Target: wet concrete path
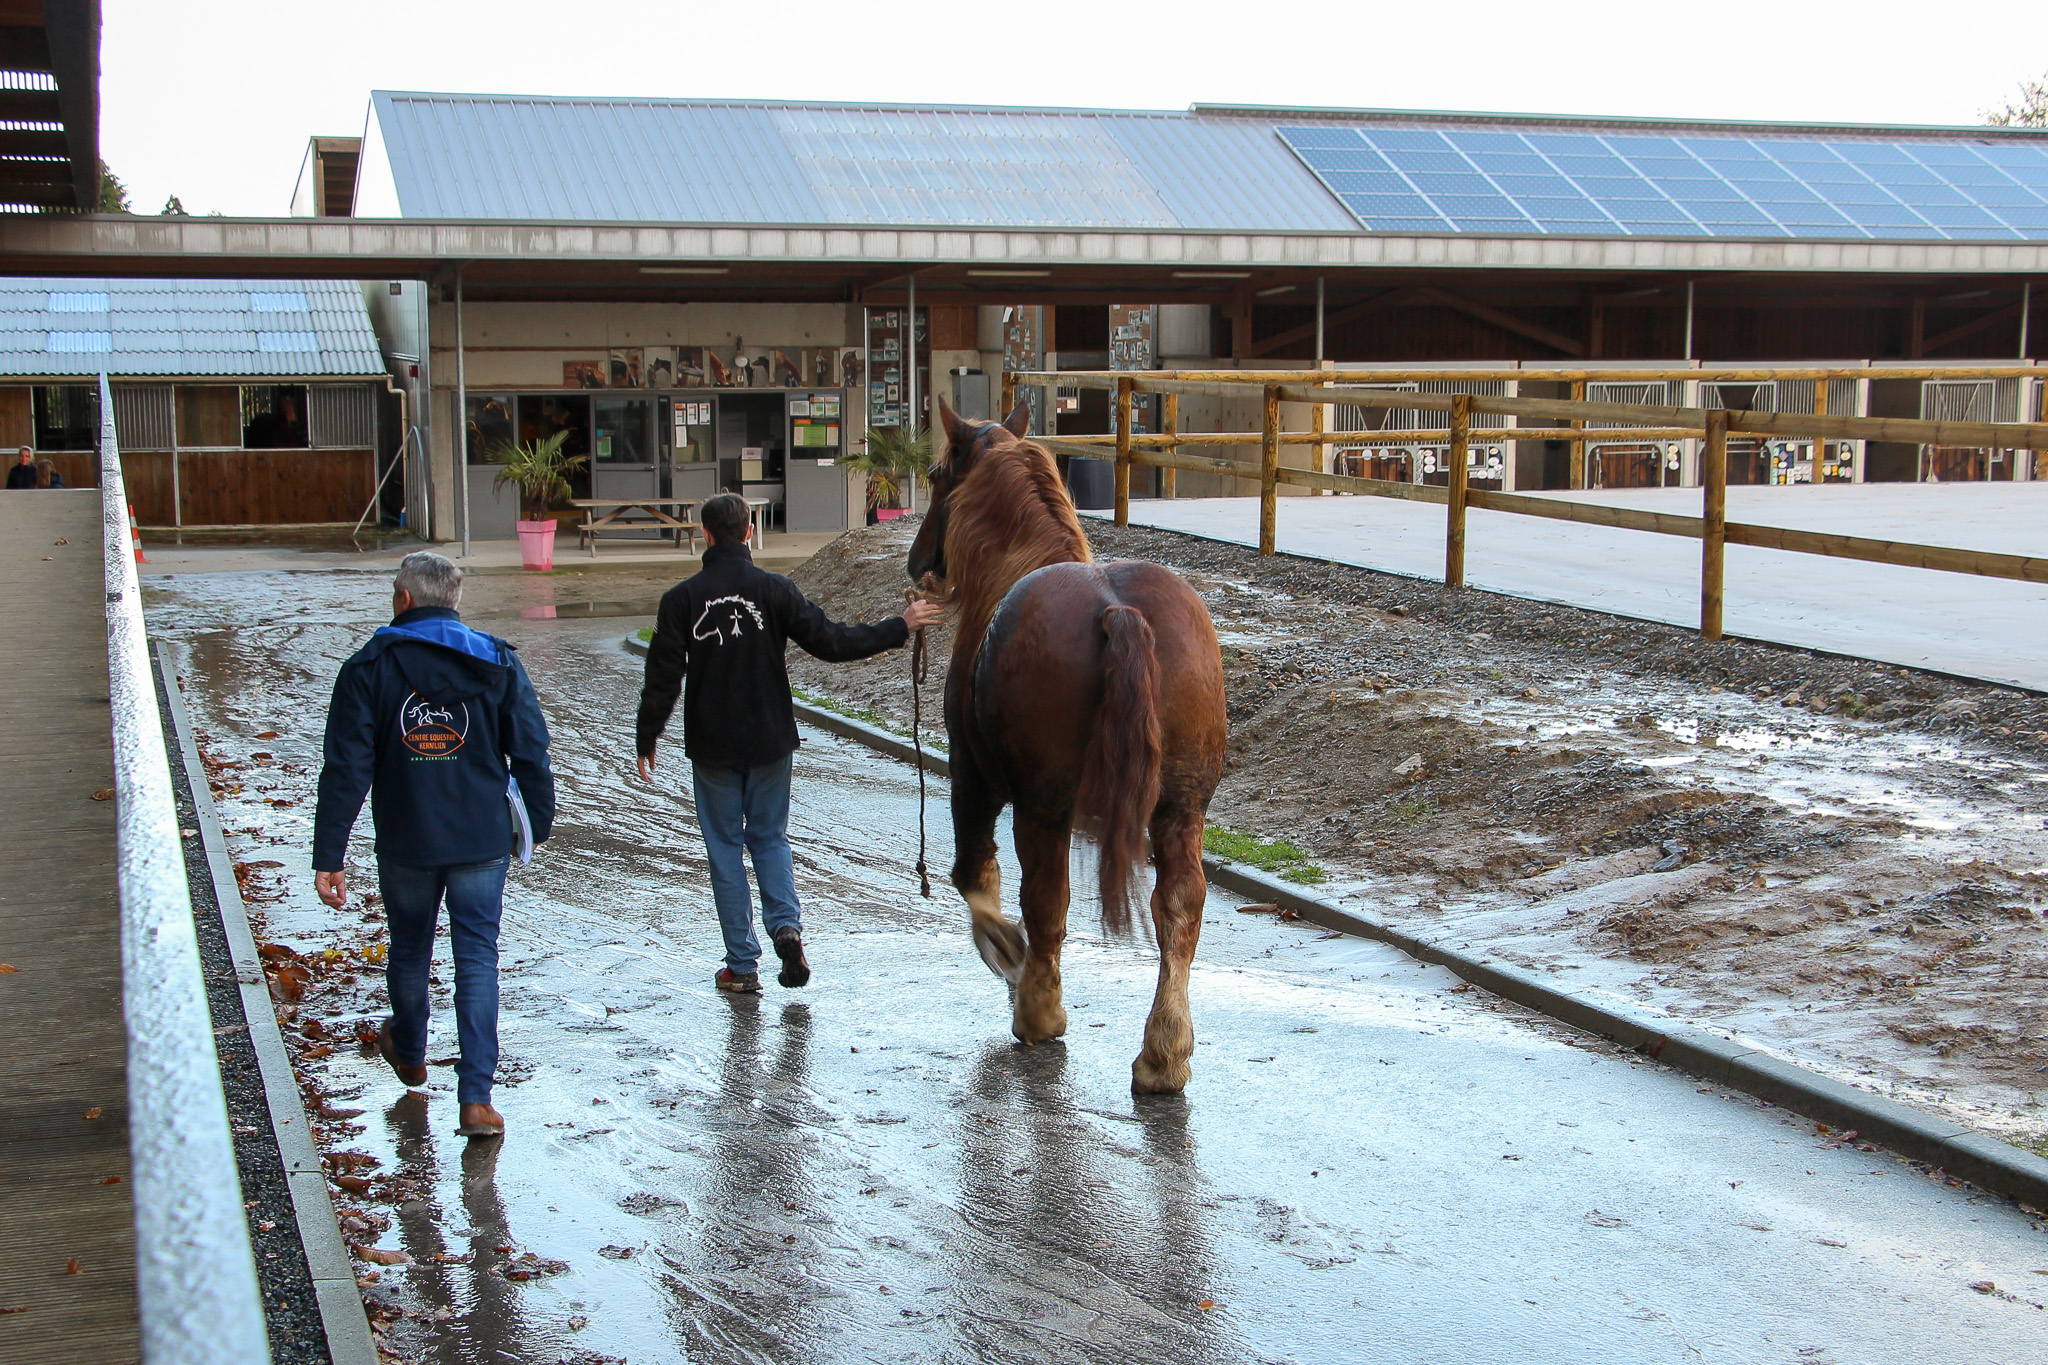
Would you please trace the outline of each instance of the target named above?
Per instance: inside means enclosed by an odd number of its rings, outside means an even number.
[[[413,1181],[377,1245],[410,1255],[367,1292],[411,1311],[392,1336],[408,1355],[440,1362],[509,1361],[1767,1361],[2032,1360],[2048,1341],[2048,1241],[2011,1205],[1934,1182],[1884,1154],[1821,1141],[1812,1125],[1508,1010],[1385,948],[1243,914],[1213,892],[1192,992],[1199,1045],[1186,1099],[1133,1102],[1127,1082],[1154,970],[1148,949],[1077,933],[1065,960],[1073,1032],[1063,1044],[1022,1051],[1009,1040],[1005,990],[972,953],[956,901],[915,895],[915,774],[836,739],[806,736],[793,829],[816,978],[810,989],[737,1002],[710,990],[718,937],[676,754],[652,791],[627,777],[639,666],[617,644],[629,620],[524,619],[538,584],[474,581],[467,614],[517,643],[550,712],[566,816],[533,867],[514,871],[504,934],[504,1144],[468,1147],[453,1136],[452,1073],[440,1067],[424,1101],[350,1047],[307,1064],[337,1102],[367,1111],[331,1135]],[[283,866],[251,874],[273,940],[351,953],[378,925],[317,906],[304,860],[325,695],[336,665],[379,620],[383,580],[354,575],[182,577],[152,586],[152,629],[176,642],[188,698],[216,756],[239,762],[218,797],[237,858]],[[375,976],[324,979],[299,1009],[334,1026],[378,1012]],[[453,1054],[452,1018],[437,1017],[433,1056]],[[934,847],[948,835],[941,791]]]

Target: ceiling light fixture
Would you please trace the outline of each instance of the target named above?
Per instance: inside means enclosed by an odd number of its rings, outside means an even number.
[[[1257,297],[1262,298],[1273,297],[1294,291],[1298,287],[1294,284],[1283,284],[1257,291]]]
[[[729,273],[728,267],[673,266],[642,266],[639,271],[644,274],[665,275],[700,275],[721,276]]]
[[[1048,277],[1052,272],[1047,269],[970,269],[965,273],[971,278],[1039,278]]]
[[[1178,279],[1235,280],[1251,278],[1251,272],[1184,270],[1172,271],[1172,277]]]

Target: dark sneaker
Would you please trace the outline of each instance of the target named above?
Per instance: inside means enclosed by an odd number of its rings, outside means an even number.
[[[808,984],[811,972],[804,952],[800,930],[793,927],[786,927],[776,932],[773,939],[773,948],[783,965],[778,977],[779,984],[787,988],[799,988]]]
[[[737,994],[758,994],[760,990],[758,973],[735,974],[730,968],[721,967],[715,977],[715,985],[719,990]]]

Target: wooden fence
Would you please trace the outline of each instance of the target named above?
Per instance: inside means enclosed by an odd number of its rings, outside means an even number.
[[[1103,389],[1115,393],[1115,435],[1037,439],[1055,452],[1099,458],[1114,452],[1116,525],[1128,525],[1131,466],[1161,467],[1168,481],[1178,469],[1259,480],[1261,490],[1259,551],[1275,554],[1279,484],[1440,504],[1446,506],[1444,582],[1451,587],[1463,584],[1468,507],[1702,540],[1700,631],[1708,639],[1722,638],[1724,558],[1727,543],[2048,584],[2048,558],[1940,547],[1726,521],[1727,445],[1730,434],[2037,450],[2048,449],[2048,423],[1978,423],[1676,407],[1347,387],[1417,376],[1308,371],[1297,374],[1074,372],[1015,372],[1004,377],[1006,403],[1017,386],[1034,384]],[[1582,436],[1582,430],[1471,425],[1474,414],[1527,419],[1624,424],[1597,432],[1600,440],[1701,439],[1702,515],[1684,516],[1468,487],[1469,443]],[[1449,483],[1441,486],[1356,477],[1279,465],[1282,445],[1362,444],[1446,443]],[[1742,378],[1991,378],[2041,375],[2034,366],[1913,370],[1709,371],[1585,371],[1588,377],[1636,380],[1676,377],[1714,381]],[[1260,432],[1183,434],[1177,432],[1178,398],[1182,395],[1263,400]],[[1322,405],[1446,413],[1443,428],[1396,432],[1321,430]],[[1132,434],[1133,399],[1141,393],[1163,396],[1163,429],[1158,434]],[[1279,429],[1282,401],[1315,404],[1313,431],[1289,433]],[[1259,463],[1183,452],[1183,446],[1259,446]],[[1542,372],[1516,378],[1577,381],[1579,372]],[[1444,371],[1441,379],[1501,378],[1490,372]]]

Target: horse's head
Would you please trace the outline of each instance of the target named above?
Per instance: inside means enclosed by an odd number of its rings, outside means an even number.
[[[1021,400],[1005,421],[980,423],[964,421],[940,398],[938,406],[947,441],[946,449],[929,469],[930,506],[909,553],[906,568],[912,582],[921,582],[927,573],[942,581],[947,574],[944,551],[951,496],[991,448],[1022,437],[1029,426],[1029,405]]]

